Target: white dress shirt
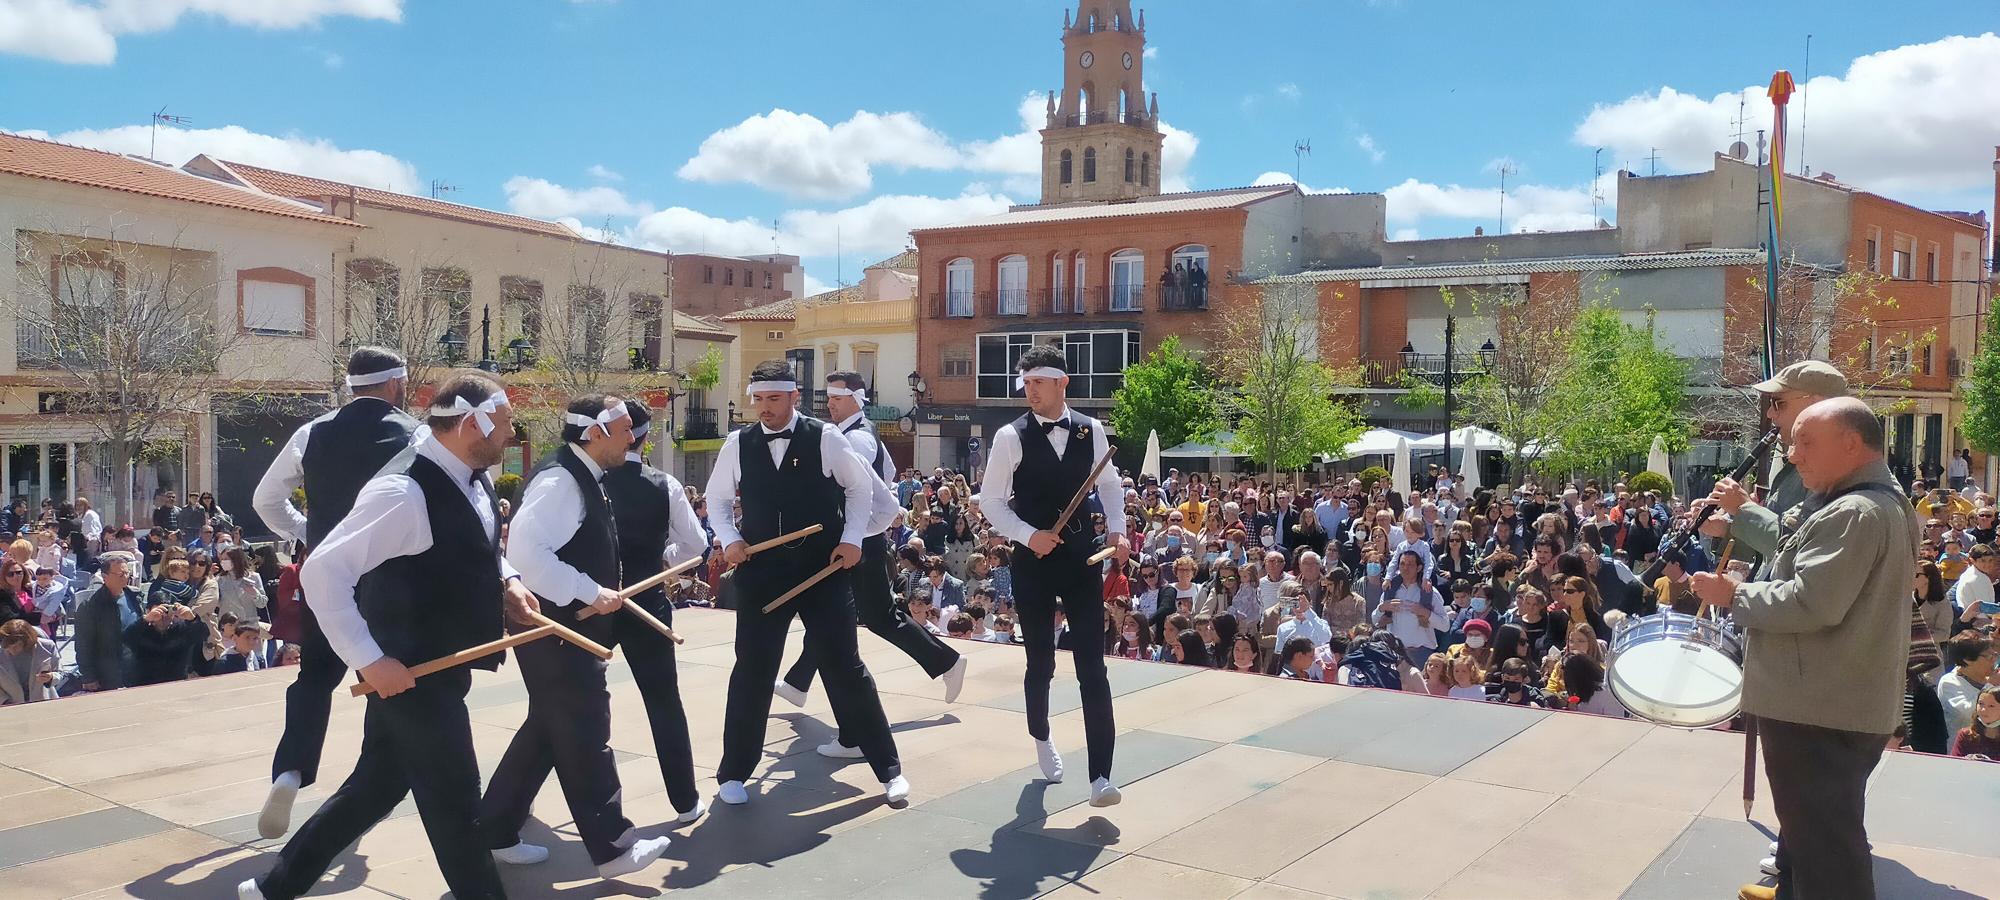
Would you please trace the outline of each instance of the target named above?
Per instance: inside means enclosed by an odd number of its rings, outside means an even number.
[[[1281,652],[1285,644],[1293,637],[1306,637],[1311,639],[1316,650],[1327,646],[1332,636],[1331,628],[1326,622],[1313,612],[1309,604],[1304,604],[1304,619],[1293,616],[1286,616],[1277,628],[1275,645]]]
[[[290,541],[302,541],[308,537],[308,519],[291,501],[292,492],[303,485],[303,457],[313,427],[332,418],[340,411],[336,408],[298,428],[281,448],[253,491],[252,508],[274,533]],[[372,401],[387,403],[377,398],[361,397],[352,402]]]
[[[882,531],[886,525],[869,532],[874,513],[876,488],[882,483],[866,461],[855,455],[851,445],[835,426],[828,424],[821,428],[821,474],[833,478],[844,492],[844,520],[840,543],[858,546],[866,535]],[[709,504],[709,524],[724,547],[744,539],[737,527],[732,501],[738,496],[741,477],[739,430],[731,432],[718,454],[705,491]],[[774,466],[781,465],[791,440],[787,438],[769,441],[769,448]],[[754,426],[768,434],[799,427],[802,418],[795,410],[785,429],[768,429],[760,423]]]
[[[667,484],[670,508],[668,542],[663,553],[663,562],[670,567],[701,556],[707,551],[709,539],[698,515],[689,501],[683,485],[672,475],[662,471],[662,475]],[[644,466],[644,458],[638,453],[629,451],[626,455],[627,465]],[[646,576],[633,577],[638,573],[625,573],[628,579],[635,581]]]
[[[1018,516],[1011,506],[1015,473],[1022,460],[1021,432],[1010,423],[994,434],[981,494],[984,499],[979,509],[997,532],[1025,546],[1037,531]],[[1115,466],[1107,465],[1099,474],[1094,486],[1101,499],[1108,534],[1124,534],[1127,529],[1124,511],[1122,484]],[[1099,421],[1074,411],[1065,405],[1061,416],[1074,423],[1072,428],[1091,428],[1092,466],[1109,449],[1108,436]],[[1059,438],[1054,432],[1029,438],[1048,440],[1058,458],[1063,456],[1071,437],[1067,429],[1057,429],[1066,432]],[[1031,414],[1034,422],[1044,425],[1057,420]]]
[[[374,477],[363,487],[352,510],[311,554],[300,573],[302,591],[331,647],[350,668],[360,669],[385,657],[354,602],[354,590],[359,578],[392,558],[424,553],[433,546],[425,496],[412,477],[401,472]],[[416,446],[416,452],[441,467],[472,507],[490,540],[499,527],[484,480],[473,482],[471,467],[427,434]],[[504,579],[518,575],[503,557],[497,575]]]
[[[535,475],[523,491],[521,505],[510,520],[506,559],[520,574],[524,585],[538,596],[558,605],[592,602],[602,587],[592,577],[556,557],[557,551],[574,537],[585,518],[585,501],[576,478],[564,466],[551,465]],[[581,444],[568,445],[592,476],[600,491],[604,470],[586,454]]]
[[[866,532],[868,536],[879,535],[887,530],[901,509],[892,486],[894,481],[894,465],[888,453],[882,452],[880,466],[874,468],[883,483],[882,489],[877,491]],[[878,452],[879,442],[872,428],[862,427],[849,431],[845,430],[864,419],[864,412],[857,412],[833,427],[841,431],[856,456],[872,466]]]
[[[94,509],[88,509],[80,516],[79,523],[80,528],[87,540],[94,542],[100,539],[104,530],[100,514]]]

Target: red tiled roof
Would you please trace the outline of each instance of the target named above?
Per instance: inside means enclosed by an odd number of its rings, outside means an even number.
[[[204,178],[178,169],[121,155],[0,132],[0,173],[46,180],[330,224],[359,227],[359,223],[327,215],[295,202]]]
[[[796,320],[795,307],[796,301],[789,298],[771,303],[753,307],[724,315],[720,318],[724,322],[757,321],[792,321]]]
[[[459,204],[273,170],[236,162],[223,161],[223,165],[260,190],[283,197],[315,200],[330,196],[341,197],[354,196],[362,205],[426,215],[574,240],[581,236],[561,224]]]

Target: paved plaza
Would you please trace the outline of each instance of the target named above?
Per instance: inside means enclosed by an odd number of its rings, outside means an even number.
[[[1105,810],[1088,807],[1077,694],[1065,660],[1054,690],[1054,738],[1073,762],[1066,784],[1041,782],[1022,723],[1021,650],[1003,645],[955,643],[972,658],[965,691],[956,705],[895,649],[864,633],[860,644],[881,690],[914,789],[908,809],[888,809],[865,764],[829,761],[811,751],[832,733],[823,691],[802,711],[775,700],[764,762],[747,807],[719,807],[694,825],[673,827],[641,700],[622,661],[613,660],[613,732],[628,814],[646,834],[671,833],[674,842],[661,862],[619,883],[596,880],[552,777],[524,839],[552,847],[547,864],[502,870],[512,897],[617,897],[1120,898],[1726,898],[1754,871],[1775,820],[1762,791],[1752,822],[1742,820],[1740,736],[1120,660],[1109,662],[1119,728],[1116,772],[1125,803]],[[264,872],[276,847],[253,830],[292,672],[274,669],[0,710],[0,898],[141,897],[153,900],[229,900],[238,881]],[[2000,897],[2000,765],[1891,753],[1872,782],[1869,813],[1880,895],[1894,899]],[[313,896],[439,898],[446,891],[408,801],[341,858]],[[728,612],[683,611],[680,677],[700,765],[718,759],[733,621]],[[527,708],[513,665],[477,677],[469,698],[480,762],[490,771]],[[363,702],[339,697],[320,783],[302,793],[295,825],[341,782],[358,750]],[[713,796],[712,768],[701,768],[704,792]]]

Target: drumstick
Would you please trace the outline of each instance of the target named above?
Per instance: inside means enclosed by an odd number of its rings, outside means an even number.
[[[430,660],[409,668],[409,672],[413,678],[421,677],[555,634],[552,626],[542,626],[513,634],[494,641],[461,650],[446,656]],[[375,691],[374,687],[363,681],[350,687],[351,696],[360,697]]]
[[[1059,536],[1068,521],[1087,496],[1099,475],[1111,460],[1115,452],[1115,448],[1108,448],[1106,453],[1098,460],[1085,480],[1073,496],[1056,522],[1049,530]]]
[[[665,637],[677,644],[684,644],[684,639],[679,636],[667,625],[648,611],[633,598],[620,596],[625,609],[637,615],[651,627]]]
[[[554,634],[599,658],[607,660],[611,657],[611,650],[589,639],[569,628],[549,618],[538,611],[530,611],[529,615],[539,626],[551,629]]]
[[[1104,548],[1087,559],[1087,564],[1092,565],[1096,565],[1101,563],[1115,554],[1117,550],[1117,546]]]
[[[668,568],[657,574],[620,590],[619,595],[621,600],[627,600],[660,584],[674,576],[697,566],[702,562],[703,557],[698,557]]]
[[[802,582],[778,597],[763,608],[763,613],[770,613],[780,606],[831,575],[843,567],[837,562],[829,564]]]

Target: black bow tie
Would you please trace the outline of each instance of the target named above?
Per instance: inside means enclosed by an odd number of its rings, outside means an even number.
[[[1046,435],[1058,428],[1069,429],[1073,429],[1073,423],[1066,418],[1041,423],[1042,432]]]
[[[789,428],[779,431],[767,431],[765,434],[768,440],[788,440],[792,438],[794,433],[793,429]]]

